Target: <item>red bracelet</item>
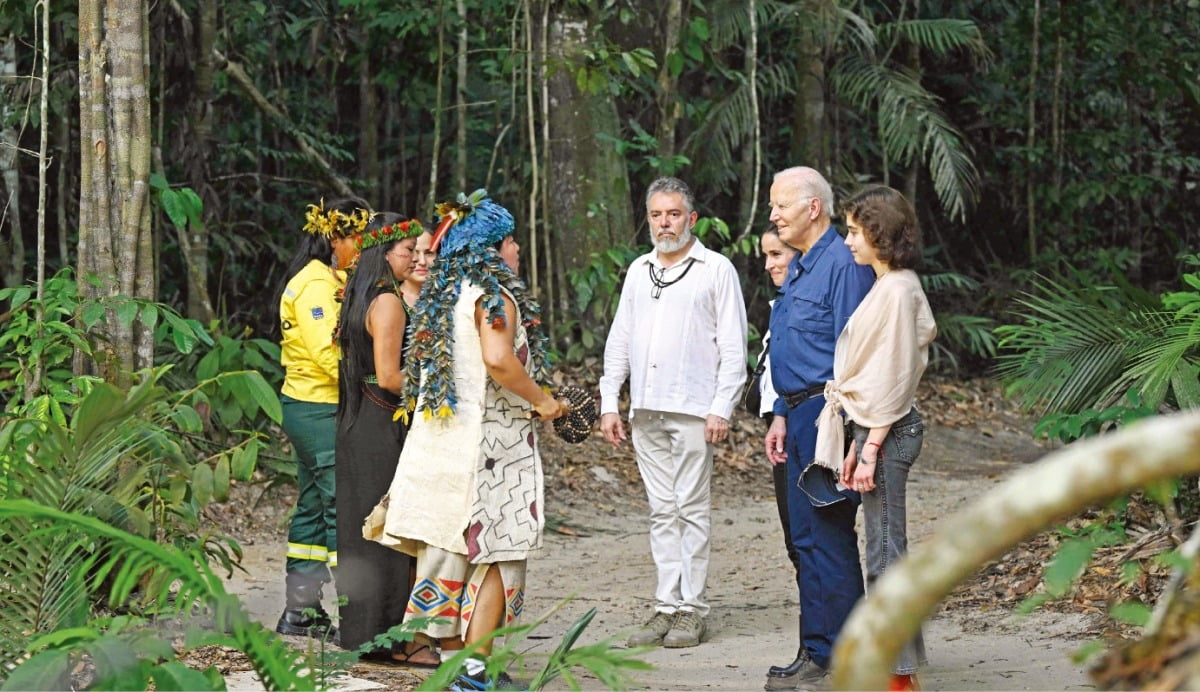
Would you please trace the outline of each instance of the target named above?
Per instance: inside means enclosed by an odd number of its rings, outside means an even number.
[[[869,441],[865,443],[867,444],[865,445],[872,445],[876,447],[877,448],[881,449],[881,444],[879,443]]]

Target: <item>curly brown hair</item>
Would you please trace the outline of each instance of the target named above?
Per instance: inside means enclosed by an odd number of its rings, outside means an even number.
[[[865,188],[843,202],[841,212],[848,219],[852,215],[856,224],[861,227],[867,240],[875,250],[878,258],[888,263],[889,268],[900,269],[913,268],[918,265],[921,257],[921,236],[914,209],[911,204],[899,191],[887,186],[877,185]]]

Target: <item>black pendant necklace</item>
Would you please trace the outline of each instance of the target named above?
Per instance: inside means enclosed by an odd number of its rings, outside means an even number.
[[[669,268],[662,268],[656,273],[654,264],[650,262],[647,263],[650,279],[653,285],[651,295],[653,299],[658,299],[661,295],[663,289],[672,285],[683,279],[688,273],[696,260],[693,258],[689,258],[681,274],[677,277],[669,281],[664,281],[663,277]]]

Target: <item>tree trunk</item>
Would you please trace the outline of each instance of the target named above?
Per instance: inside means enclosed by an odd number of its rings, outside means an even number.
[[[467,114],[468,46],[468,20],[465,0],[456,0],[456,8],[460,25],[456,63],[455,107],[456,111],[456,154],[454,176],[457,190],[468,193],[467,168]]]
[[[825,95],[824,91],[825,67],[822,57],[820,44],[812,31],[805,30],[801,34],[797,68],[800,72],[800,83],[796,92],[793,124],[795,132],[791,141],[791,164],[804,165],[829,174],[824,144],[825,136]]]
[[[912,204],[917,204],[917,191],[921,168],[921,157],[915,154],[911,160],[904,175],[903,186],[903,193]],[[909,41],[906,46],[906,57],[905,61],[908,68],[914,75],[922,75],[919,45]]]
[[[666,13],[663,29],[663,48],[659,64],[657,104],[659,120],[656,135],[658,143],[658,156],[663,163],[669,165],[676,152],[675,144],[677,124],[682,115],[682,99],[677,93],[677,79],[669,68],[670,56],[677,50],[682,22],[682,0],[665,0]]]
[[[754,232],[760,184],[760,175],[762,166],[761,129],[757,77],[758,48],[757,33],[757,0],[749,0],[747,4],[749,23],[749,47],[746,58],[748,84],[751,96],[751,107],[753,122],[752,132],[748,133],[749,145],[743,155],[743,177],[742,204],[743,216],[746,220],[742,235],[748,235]]]
[[[149,61],[147,7],[144,0],[81,0],[79,7],[79,54],[81,157],[79,276],[96,278],[97,286],[82,280],[83,293],[102,296],[125,296],[153,300],[156,292],[150,220],[149,177],[151,159],[150,106],[147,86]],[[110,349],[97,365],[103,378],[124,383],[132,371],[152,365],[151,335],[110,315],[104,326]]]
[[[374,204],[379,204],[380,195],[379,128],[380,113],[377,92],[373,84],[373,74],[368,53],[364,51],[359,67],[359,144],[358,151],[359,177],[365,182],[364,195]]]
[[[1037,81],[1039,65],[1039,50],[1041,7],[1040,0],[1034,0],[1033,9],[1033,28],[1031,40],[1031,61],[1029,73],[1027,115],[1026,148],[1026,159],[1028,168],[1026,178],[1025,192],[1027,211],[1027,249],[1029,260],[1035,258],[1038,252],[1036,223],[1035,173],[1033,159],[1034,147],[1036,143],[1036,111]]]
[[[434,123],[431,150],[431,159],[428,194],[425,208],[432,209],[438,200],[438,191],[437,187],[440,153],[441,126],[443,113],[443,77],[445,66],[445,50],[444,39],[445,27],[444,0],[438,2],[439,16],[437,35],[437,43],[438,49],[436,65],[437,74],[436,83],[436,92],[433,116]]]
[[[633,225],[633,212],[630,205],[630,186],[624,159],[610,146],[597,139],[598,132],[620,138],[620,122],[613,100],[606,94],[580,93],[569,70],[559,69],[548,78],[550,148],[545,179],[554,183],[554,194],[548,196],[548,222],[556,236],[552,244],[562,248],[564,264],[555,265],[558,274],[587,265],[591,252],[601,251],[630,238]],[[550,64],[561,64],[579,60],[598,29],[584,13],[556,6],[550,9],[547,57]]]
[[[186,146],[187,171],[191,187],[199,195],[210,214],[218,207],[218,200],[208,184],[207,162],[211,156],[215,63],[213,52],[217,29],[218,5],[216,0],[200,0],[196,59],[189,121],[192,136]],[[205,214],[198,224],[190,224],[177,231],[187,270],[187,315],[206,324],[216,317],[210,298],[208,282],[209,267],[208,256],[210,241]]]
[[[15,286],[24,283],[24,250],[20,210],[19,179],[18,132],[16,126],[6,126],[14,112],[13,104],[20,100],[16,97],[17,79],[17,69],[15,53],[15,39],[9,34],[0,39],[0,98],[0,175],[5,193],[0,199],[0,256],[9,258],[0,268],[3,286]],[[8,242],[4,241],[3,224],[6,218],[10,232]]]

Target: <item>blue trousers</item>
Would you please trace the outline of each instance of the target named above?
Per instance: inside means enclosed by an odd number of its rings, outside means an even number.
[[[827,669],[835,641],[848,615],[865,592],[854,521],[861,498],[857,492],[842,490],[845,500],[817,508],[798,486],[799,475],[815,456],[816,419],[824,404],[824,396],[817,396],[789,409],[787,415],[787,502],[792,540],[799,562],[801,644],[815,663]]]

